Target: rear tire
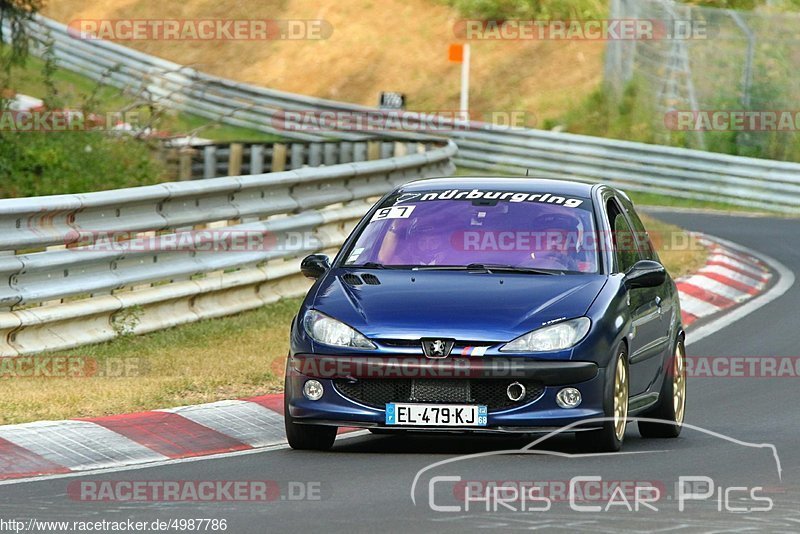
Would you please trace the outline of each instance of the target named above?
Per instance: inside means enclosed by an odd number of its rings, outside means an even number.
[[[335,440],[338,428],[334,426],[330,426],[303,424],[294,423],[294,418],[290,415],[289,410],[287,393],[288,389],[288,376],[285,383],[284,396],[284,413],[285,431],[288,442],[291,448],[299,450],[312,450],[327,451],[331,449]]]
[[[686,360],[684,344],[683,340],[679,338],[676,343],[670,363],[660,393],[658,405],[652,410],[642,416],[649,418],[663,420],[663,423],[638,421],[639,434],[644,438],[675,438],[679,436],[682,430],[686,403]]]
[[[601,429],[596,430],[576,432],[575,436],[581,449],[593,452],[615,452],[621,449],[627,422],[627,415],[629,399],[629,369],[627,359],[627,349],[623,342],[616,352],[616,356],[606,369],[606,382],[604,388],[604,415],[609,420],[604,421]]]

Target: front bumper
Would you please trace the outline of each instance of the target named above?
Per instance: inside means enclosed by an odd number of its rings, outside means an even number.
[[[290,357],[287,367],[286,394],[288,409],[295,423],[319,424],[393,430],[417,430],[413,427],[385,425],[385,409],[366,405],[344,395],[334,384],[334,380],[343,378],[353,380],[389,377],[393,379],[506,380],[510,383],[522,379],[534,379],[544,386],[543,393],[533,401],[489,411],[487,427],[449,428],[422,427],[418,430],[453,432],[536,432],[547,431],[584,420],[603,416],[603,398],[604,370],[591,362],[533,360],[524,357],[504,358],[452,358],[437,360],[414,357],[334,356],[300,354]],[[581,393],[583,401],[576,409],[562,409],[556,402],[556,393],[566,386],[576,387]],[[323,383],[324,393],[320,400],[310,402],[302,393],[303,384],[312,377]]]

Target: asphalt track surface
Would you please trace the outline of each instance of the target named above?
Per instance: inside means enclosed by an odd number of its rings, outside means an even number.
[[[691,532],[732,531],[799,532],[800,524],[800,378],[712,377],[690,379],[686,422],[691,425],[678,440],[646,440],[639,437],[635,424],[629,425],[622,455],[578,456],[570,436],[558,436],[533,448],[536,453],[508,453],[529,444],[533,438],[438,436],[378,436],[359,434],[338,440],[332,453],[298,452],[286,448],[113,472],[0,485],[0,518],[111,521],[193,518],[226,519],[228,532],[462,532],[480,529],[618,532],[668,531]],[[284,496],[271,502],[83,502],[68,495],[69,484],[85,481],[171,480],[276,480]],[[688,355],[731,358],[746,356],[797,356],[800,338],[800,284],[795,284],[782,296],[735,323],[695,343],[689,344]],[[693,213],[658,213],[665,220],[740,244],[776,259],[795,273],[800,273],[800,222],[793,220],[741,217]],[[513,499],[513,489],[466,506],[455,482],[432,477],[459,476],[462,481],[520,481],[510,485],[525,489],[532,481],[546,489],[547,502]],[[645,490],[636,511],[634,493],[598,495],[588,483],[573,481],[576,502],[570,505],[563,490],[573,477],[600,476],[607,489],[619,484],[657,487],[661,494],[652,509],[641,502],[654,496]],[[703,500],[685,500],[682,512],[676,483],[681,476],[710,477],[714,493]],[[287,482],[312,482],[313,500],[287,499]],[[429,501],[438,506],[457,506],[461,511],[435,511]],[[693,486],[698,493],[708,491],[708,481]],[[601,506],[601,511],[577,511],[579,506]],[[473,497],[485,497],[488,493],[475,490]],[[456,460],[427,469],[433,463]]]

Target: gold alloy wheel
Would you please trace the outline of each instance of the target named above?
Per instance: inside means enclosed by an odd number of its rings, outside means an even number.
[[[679,425],[683,423],[685,411],[686,395],[686,368],[685,355],[682,343],[678,343],[675,350],[673,372],[673,405],[675,418],[675,422]]]
[[[614,390],[614,404],[613,411],[615,436],[618,440],[622,441],[626,428],[629,397],[629,390],[628,375],[624,360],[624,353],[619,353],[616,368]]]

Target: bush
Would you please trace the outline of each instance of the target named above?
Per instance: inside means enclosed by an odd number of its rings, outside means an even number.
[[[608,6],[608,0],[445,0],[448,4],[456,8],[463,16],[491,20],[516,19],[564,19],[597,18],[607,16]]]
[[[444,0],[447,4],[456,8],[465,17],[489,20],[522,19],[595,19],[608,17],[609,7],[609,0]],[[684,3],[708,7],[743,10],[751,10],[767,4],[766,0],[689,0]],[[777,7],[788,10],[795,10],[800,9],[800,0],[784,0]]]
[[[141,141],[130,137],[114,136],[102,132],[78,131],[72,132],[35,133],[29,132],[0,132],[0,197],[17,197],[86,192],[158,183],[164,168],[154,157],[149,146]]]

